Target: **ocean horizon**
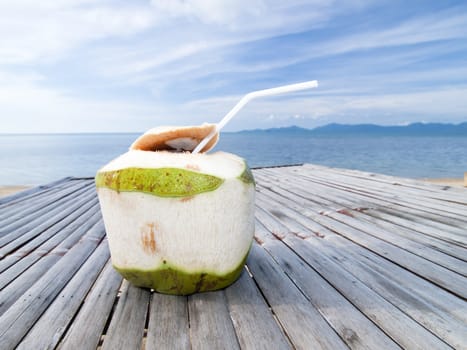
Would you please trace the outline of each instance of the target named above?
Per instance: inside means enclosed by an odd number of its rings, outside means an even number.
[[[308,163],[332,167],[352,169],[410,178],[462,178],[467,168],[467,137],[457,136],[391,136],[351,134],[345,135],[310,135],[306,133],[270,133],[262,131],[254,132],[222,133],[219,142],[211,152],[222,151],[234,153],[246,159],[251,168]],[[68,176],[85,177],[93,177],[99,168],[126,151],[140,133],[85,133],[81,134],[0,134],[0,160],[2,167],[0,174],[0,185],[39,185]]]

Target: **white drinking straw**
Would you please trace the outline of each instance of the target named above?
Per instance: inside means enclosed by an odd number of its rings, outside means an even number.
[[[204,147],[212,138],[218,132],[237,114],[239,110],[243,107],[250,101],[255,98],[274,95],[285,93],[293,92],[302,90],[314,88],[318,86],[318,81],[314,80],[311,81],[294,84],[273,88],[251,92],[245,95],[225,116],[216,126],[216,128],[202,140],[192,152],[194,154],[199,153]]]

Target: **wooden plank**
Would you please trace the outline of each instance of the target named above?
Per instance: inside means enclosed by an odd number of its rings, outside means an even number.
[[[51,202],[49,198],[59,195],[62,191],[66,191],[71,188],[75,188],[76,186],[83,187],[88,186],[90,189],[92,186],[82,184],[74,182],[64,184],[63,187],[54,188],[45,194],[20,203],[9,206],[9,207],[0,209],[0,220],[3,224],[1,228],[0,237],[20,227],[24,224],[28,223],[27,218],[36,215],[36,211],[44,207],[42,206],[53,205],[49,209],[53,209],[55,202]],[[72,192],[67,195],[74,195]],[[56,201],[62,199],[59,198],[54,200]],[[33,207],[33,211],[31,211],[31,207]],[[43,213],[47,214],[47,210]],[[15,218],[15,220],[11,219]]]
[[[405,238],[422,244],[442,252],[465,262],[467,259],[465,248],[459,246],[439,239],[434,231],[432,235],[426,234],[426,228],[422,229],[415,227],[414,223],[409,221],[397,220],[398,218],[391,215],[384,214],[370,210],[362,210],[360,211],[352,210],[352,215],[357,218],[358,218],[378,227],[381,227]],[[398,221],[398,225],[393,221]]]
[[[101,241],[104,235],[104,228],[101,221],[76,245],[56,264],[19,299],[0,317],[0,336],[3,346],[8,349],[16,347],[25,335],[72,277]]]
[[[453,308],[457,310],[457,317],[466,310],[467,305],[454,297],[441,290],[435,291],[438,293],[433,293],[433,285],[424,286],[422,290],[430,290],[433,295],[433,299],[425,300],[417,290],[407,288],[419,278],[415,276],[408,277],[404,283],[392,283],[393,276],[399,276],[403,270],[384,267],[383,270],[392,271],[385,274],[385,278],[381,278],[377,271],[367,269],[368,261],[361,263],[361,255],[352,253],[353,247],[359,247],[341,238],[338,242],[344,242],[341,246],[335,247],[326,243],[329,239],[318,239],[323,235],[317,236],[311,233],[306,235],[306,228],[301,226],[298,222],[306,224],[308,220],[301,219],[294,215],[292,211],[283,207],[279,221],[286,223],[288,228],[294,232],[300,232],[299,237],[303,238],[308,237],[307,241],[312,240],[313,244],[317,245],[317,249],[342,265],[350,272],[386,299],[408,314],[436,334],[455,347],[463,343],[463,334],[467,334],[467,327],[454,318]],[[278,232],[289,231],[272,225],[269,229]],[[384,259],[375,264],[380,266]],[[349,259],[351,254],[356,260]],[[289,236],[281,233],[284,238]],[[445,295],[440,296],[440,292]],[[336,238],[340,237],[334,234]]]
[[[31,267],[17,277],[16,265],[9,269],[2,273],[2,286],[7,285],[0,292],[0,315],[2,315],[13,303],[45,274],[55,264],[90,230],[101,220],[100,213],[96,213],[97,220],[90,220],[81,226],[75,229],[68,227],[63,231],[69,234],[67,238],[50,252],[44,256],[41,256],[39,261],[35,262]],[[20,270],[23,266],[19,266]]]
[[[190,349],[190,339],[188,313],[187,296],[182,296],[166,295],[158,293],[153,293],[150,304],[149,320],[146,344],[145,350],[166,349]]]
[[[420,195],[432,198],[459,203],[467,204],[466,193],[464,189],[450,186],[434,184],[429,182],[380,174],[354,170],[323,167],[310,164],[304,164],[302,171],[311,173],[317,170],[321,170],[327,172],[337,173],[343,176],[355,177],[369,182],[370,187],[373,182],[379,182],[388,185],[402,186],[405,188],[412,190],[419,190]]]
[[[33,202],[29,201],[21,205],[12,206],[11,211],[3,210],[0,211],[2,226],[0,234],[11,231],[17,227],[19,227],[26,222],[25,219],[32,214],[37,215],[43,215],[59,205],[59,201],[62,200],[76,192],[91,187],[89,184],[77,182],[74,185],[47,196],[41,196],[40,200]]]
[[[424,197],[442,200],[450,200],[453,198],[460,198],[462,203],[465,202],[465,198],[461,199],[459,189],[454,187],[439,185],[418,180],[374,173],[370,173],[358,170],[331,168],[322,167],[309,164],[305,164],[302,170],[303,174],[320,174],[327,173],[333,176],[337,176],[345,178],[349,180],[362,181],[368,182],[370,187],[381,187],[390,188],[393,186],[399,186],[408,193],[412,191],[417,191],[421,197]]]
[[[97,348],[107,321],[111,314],[112,307],[117,296],[117,293],[122,282],[122,278],[113,268],[109,260],[85,300],[83,305],[63,340],[59,345],[59,349],[69,349],[92,350]]]
[[[436,348],[437,349],[450,348],[449,346],[424,328],[408,316],[372,290],[367,286],[332,260],[325,254],[321,252],[321,240],[315,237],[311,238],[307,243],[316,243],[316,247],[312,244],[303,244],[304,240],[292,234],[287,234],[281,239],[285,243],[299,255],[305,261],[309,264],[335,288],[356,306],[358,307],[361,312],[371,319],[403,348],[418,349]],[[410,337],[406,336],[410,333]]]
[[[110,255],[108,247],[107,240],[104,239],[93,253],[77,272],[40,318],[36,322],[32,328],[16,349],[52,349],[56,347],[73,318],[85,297],[105,264],[109,259]]]
[[[107,333],[104,338],[102,346],[102,350],[127,349],[140,349],[142,344],[145,328],[146,317],[148,312],[150,294],[149,290],[136,287],[124,280],[122,293],[119,299]]]
[[[58,225],[54,225],[37,238],[27,243],[13,253],[0,260],[0,272],[2,272],[2,281],[0,281],[0,291],[6,284],[10,282],[22,272],[42,257],[50,253],[50,251],[66,239],[68,239],[69,235],[80,227],[91,228],[98,220],[102,219],[98,204],[92,202],[80,208],[75,212],[69,216],[69,220],[75,219],[64,227]]]
[[[272,259],[272,258],[265,250],[254,243],[247,261],[247,265],[262,292],[294,347],[306,349],[346,349],[347,347],[343,341],[334,331],[310,302]]]
[[[337,250],[333,251],[332,256],[334,256],[342,251],[348,254],[354,254],[355,258],[354,265],[363,260],[367,265],[374,260],[374,265],[387,272],[388,276],[398,280],[397,284],[405,287],[410,288],[409,293],[413,295],[418,295],[422,298],[427,300],[430,305],[435,305],[439,308],[444,310],[467,322],[467,304],[457,297],[407,270],[400,268],[397,262],[393,262],[372,252],[361,246],[356,244],[313,220],[312,214],[308,213],[306,204],[297,204],[295,200],[287,199],[286,197],[274,196],[272,201],[282,207],[278,210],[271,209],[267,211],[282,221],[287,220],[287,225],[300,237],[308,237],[313,236],[321,238],[323,243],[331,242],[339,247]],[[340,258],[342,262],[347,262],[346,255],[342,255]],[[274,229],[280,233],[284,226],[279,226]],[[257,215],[261,214],[260,210]],[[321,248],[325,249],[326,245]]]
[[[434,248],[415,242],[378,226],[362,220],[360,217],[356,217],[351,210],[334,212],[330,211],[326,212],[326,216],[330,217],[342,223],[397,247],[403,250],[414,254],[436,264],[459,274],[463,276],[467,276],[467,263],[443,253]]]
[[[92,193],[90,193],[78,199],[72,205],[57,208],[49,213],[51,215],[47,218],[39,217],[29,225],[25,225],[22,229],[11,233],[8,237],[1,237],[9,242],[1,246],[0,251],[0,258],[2,258],[9,254],[28,242],[47,231],[50,227],[55,226],[53,230],[48,233],[56,232],[65,227],[76,218],[72,214],[77,211],[82,211],[84,205],[87,209],[97,203],[97,197]],[[45,235],[39,238],[35,241],[39,244],[43,242],[46,236]]]
[[[382,213],[395,216],[412,223],[414,227],[420,227],[424,233],[429,234],[433,237],[438,237],[447,242],[455,244],[462,247],[467,248],[467,238],[465,234],[465,226],[452,226],[455,224],[446,220],[436,221],[424,215],[417,215],[417,213],[410,212],[406,212],[389,208],[383,208],[378,211]]]
[[[388,198],[377,192],[373,193],[367,193],[366,187],[363,186],[364,190],[357,190],[352,187],[339,185],[341,183],[331,183],[325,179],[313,179],[310,177],[301,176],[300,174],[294,177],[273,173],[267,176],[279,177],[287,185],[299,184],[303,186],[302,190],[306,190],[313,186],[313,193],[317,189],[321,189],[324,196],[328,193],[341,193],[341,199],[344,195],[346,199],[359,200],[359,206],[364,207],[371,207],[376,205],[380,208],[386,208],[389,210],[397,210],[403,213],[408,213],[425,218],[431,222],[443,223],[451,226],[449,231],[462,231],[466,224],[464,217],[456,214],[451,214],[447,212],[442,212],[442,214],[438,211],[421,206],[417,206],[413,204],[408,204],[392,196]]]
[[[50,210],[43,210],[37,214],[37,211],[30,215],[26,215],[20,219],[16,222],[11,223],[0,228],[1,235],[0,236],[0,246],[4,245],[10,241],[29,231],[40,223],[40,219],[44,220],[43,216],[51,215],[51,213],[58,213],[62,209],[64,204],[69,203],[71,198],[63,198],[58,200],[58,204],[54,205]],[[86,194],[87,190],[83,188],[72,194],[73,200],[80,197],[81,194]],[[18,208],[14,207],[13,210],[24,208],[23,206],[19,206]],[[9,236],[12,236],[12,238],[8,239]],[[62,206],[59,209],[58,206]],[[92,192],[88,192],[89,194]],[[3,220],[0,222],[4,222]]]
[[[386,203],[374,198],[370,200],[358,193],[350,193],[343,191],[336,194],[335,189],[319,184],[313,183],[298,179],[299,180],[287,178],[284,182],[276,182],[276,185],[268,183],[264,186],[259,185],[259,189],[264,188],[269,191],[284,195],[284,193],[289,193],[293,195],[299,203],[304,202],[317,204],[313,206],[317,212],[326,211],[329,209],[340,209],[341,206],[349,206],[356,210],[368,212],[372,208],[377,208],[378,212],[382,211],[403,217],[410,215],[409,220],[417,224],[437,228],[441,230],[435,236],[448,242],[463,246],[467,245],[465,242],[465,235],[463,230],[453,226],[446,225],[443,221],[452,222],[452,220],[445,220],[433,215],[395,205],[388,207]],[[441,222],[433,221],[440,220]]]
[[[456,246],[467,246],[462,243],[462,236],[465,236],[465,231],[444,224],[436,223],[430,218],[422,218],[416,215],[411,215],[410,219],[402,218],[406,214],[405,209],[403,212],[379,207],[376,203],[365,202],[363,203],[355,200],[358,195],[354,194],[342,193],[347,197],[337,194],[332,188],[316,189],[322,186],[310,182],[312,189],[307,189],[307,183],[298,181],[288,179],[287,184],[283,183],[279,180],[274,184],[267,178],[263,182],[263,174],[256,177],[260,179],[259,191],[263,187],[286,197],[288,192],[294,194],[294,200],[301,204],[306,205],[312,202],[322,204],[319,210],[315,205],[316,211],[334,209],[351,208],[363,213],[387,220],[408,228],[418,230],[411,233],[411,239],[418,237],[422,240],[425,235],[430,235],[430,239],[442,240],[446,243],[436,245],[436,249],[445,248],[449,250],[449,254],[455,254],[456,257],[461,259],[465,254],[464,249]],[[328,201],[332,198],[333,202]],[[386,211],[383,214],[381,210]],[[436,228],[432,227],[434,224]]]
[[[208,292],[195,294],[188,296],[188,305],[190,325],[190,336],[192,349],[239,349],[239,345],[232,322],[227,307],[224,291],[218,291],[216,292]]]
[[[0,206],[0,220],[7,218],[11,215],[16,214],[18,210],[22,210],[27,207],[42,202],[47,198],[76,185],[78,183],[73,181],[67,182],[52,188],[48,188],[46,191],[38,193],[26,199],[16,201]]]
[[[326,213],[317,214],[313,211],[296,205],[292,202],[290,207],[335,232],[339,232],[342,236],[361,245],[374,252],[408,269],[442,287],[463,298],[467,298],[467,280],[447,269],[435,264],[429,262],[425,259],[404,250],[399,249],[391,244],[376,238],[361,231],[343,224],[326,216]],[[271,198],[278,199],[273,193]],[[257,197],[261,197],[260,193]]]
[[[372,201],[376,200],[409,208],[428,213],[443,218],[449,218],[459,222],[464,226],[466,222],[465,214],[465,205],[457,203],[434,199],[422,196],[423,191],[412,190],[408,191],[405,187],[398,185],[393,185],[389,188],[375,185],[371,181],[367,181],[359,179],[355,180],[344,176],[334,175],[329,173],[311,172],[309,173],[285,171],[279,174],[271,170],[268,173],[283,176],[293,176],[294,180],[302,178],[305,182],[320,183],[330,188],[334,188],[342,191],[354,193],[366,196]]]
[[[61,179],[51,182],[47,184],[38,186],[28,189],[24,191],[0,198],[0,209],[8,205],[17,203],[24,200],[27,200],[34,196],[41,195],[46,192],[52,188],[57,187],[72,180],[71,177],[66,177]]]
[[[41,221],[44,221],[44,216],[47,218],[63,211],[64,205],[82,198],[86,195],[91,197],[93,194],[89,188],[83,188],[72,194],[71,194],[70,198],[62,198],[55,203],[49,208],[46,207],[40,210],[36,210],[33,215],[28,215],[15,222],[5,226],[0,229],[1,234],[0,239],[0,246],[4,246],[9,242],[15,239],[23,234],[28,232],[36,226],[40,225]]]
[[[257,222],[256,228],[256,232],[261,235],[263,242],[262,247],[268,251],[287,274],[307,297],[315,307],[351,349],[399,349],[399,346],[392,340],[378,327],[364,315],[332,286],[315,271],[302,260],[287,246],[268,232],[261,222]],[[266,216],[262,215],[261,220],[269,220]]]
[[[313,219],[330,229],[378,254],[387,258],[442,287],[463,298],[467,298],[467,280],[459,277],[460,276],[443,267],[430,262],[427,260],[404,250],[399,249],[393,245],[368,235],[361,231],[350,227],[334,220],[329,220],[323,217]]]
[[[297,173],[297,176],[312,180],[319,181],[333,187],[343,189],[349,191],[363,194],[371,198],[375,198],[381,200],[426,212],[436,214],[462,221],[464,225],[467,220],[465,217],[465,205],[458,205],[455,203],[448,203],[421,196],[419,191],[410,191],[402,186],[394,185],[390,189],[385,186],[378,186],[373,183],[369,186],[367,181],[349,178],[337,175],[335,176],[329,173],[317,173],[313,172],[308,174],[302,173]]]
[[[226,297],[229,310],[241,349],[291,349],[292,347],[283,331],[276,321],[272,313],[253,280],[245,270],[238,280],[232,285],[225,290]]]

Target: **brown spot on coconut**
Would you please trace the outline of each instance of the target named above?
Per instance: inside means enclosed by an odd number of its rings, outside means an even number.
[[[208,135],[215,130],[216,125],[206,123],[199,126],[185,126],[181,127],[169,126],[163,126],[150,129],[141,136],[131,145],[130,150],[157,151],[175,151],[180,152],[187,151],[191,151]],[[219,133],[216,133],[213,138],[212,138],[200,152],[206,152],[212,149],[216,144],[219,138]]]
[[[155,233],[155,224],[153,223],[148,223],[141,228],[141,241],[143,248],[144,252],[148,253],[149,254],[154,254],[156,250]]]
[[[188,164],[187,163],[186,168],[191,170],[198,171],[200,170],[200,167],[198,165],[194,164]]]

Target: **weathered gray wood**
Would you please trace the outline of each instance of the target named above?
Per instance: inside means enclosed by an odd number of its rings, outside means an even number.
[[[207,292],[192,295],[188,297],[188,305],[190,325],[190,336],[192,349],[239,349],[239,345],[232,322],[227,307],[224,291],[218,291],[216,292]]]
[[[50,253],[50,251],[62,242],[69,239],[70,235],[76,230],[83,227],[88,228],[92,227],[97,221],[101,219],[101,215],[97,202],[92,205],[92,201],[89,205],[85,205],[69,216],[70,220],[76,218],[63,228],[54,226],[45,231],[36,239],[29,242],[13,253],[0,260],[0,272],[2,272],[2,279],[0,282],[0,290],[22,272],[42,257]]]
[[[456,227],[449,226],[439,222],[435,222],[432,217],[423,213],[424,217],[420,216],[420,212],[401,207],[397,210],[388,208],[385,203],[375,199],[370,200],[366,197],[359,194],[352,193],[351,195],[345,192],[338,193],[331,188],[321,185],[313,183],[312,191],[308,190],[306,185],[311,183],[300,180],[290,181],[288,178],[286,182],[276,181],[275,185],[269,181],[265,180],[266,187],[262,181],[259,187],[286,197],[293,197],[297,202],[308,207],[312,206],[316,212],[342,209],[342,206],[367,213],[376,213],[381,216],[383,212],[394,216],[395,220],[409,216],[408,219],[403,219],[409,222],[409,228],[413,228],[423,233],[452,244],[458,245],[462,247],[467,247],[467,243],[463,243],[464,231]],[[377,207],[377,211],[371,209]],[[261,180],[265,179],[260,175]],[[391,206],[395,208],[398,206]]]
[[[256,231],[262,238],[263,242],[262,247],[268,251],[287,274],[294,282],[306,295],[310,301],[351,349],[399,349],[399,346],[393,341],[377,326],[366,317],[331,285],[303,261],[287,246],[268,232],[261,222],[257,222],[256,227]],[[263,221],[266,218],[262,216]]]
[[[421,298],[426,299],[428,304],[435,305],[439,308],[444,310],[467,322],[467,303],[459,301],[460,299],[420,277],[402,268],[397,264],[377,255],[361,246],[356,244],[313,220],[307,213],[307,206],[297,205],[295,201],[287,198],[268,194],[273,196],[270,202],[282,205],[280,210],[269,209],[269,212],[283,222],[287,222],[287,224],[294,233],[299,237],[305,238],[312,237],[318,237],[322,239],[322,245],[321,249],[326,249],[328,242],[332,242],[330,255],[333,259],[337,255],[342,263],[347,263],[349,254],[355,255],[355,260],[349,263],[350,267],[362,261],[365,266],[374,261],[374,266],[380,267],[383,271],[387,272],[388,280],[394,279],[398,285],[410,288],[408,293]],[[283,226],[271,226],[271,230],[282,235]],[[258,210],[257,216],[261,215],[261,210]],[[261,201],[261,194],[256,198]],[[408,309],[416,309],[416,305]],[[263,207],[268,208],[267,204]]]
[[[66,239],[57,246],[49,253],[40,257],[40,260],[30,267],[20,275],[16,277],[15,264],[12,268],[11,274],[9,269],[2,273],[2,286],[9,284],[0,291],[0,315],[2,315],[15,301],[35,283],[55,264],[90,230],[94,227],[99,220],[101,220],[99,212],[95,214],[96,220],[91,220],[73,230],[70,226],[63,231],[69,234]],[[34,251],[34,255],[43,255],[38,252]],[[14,280],[10,280],[10,278],[15,278]]]
[[[136,287],[132,285],[125,280],[123,284],[123,290],[118,301],[116,309],[111,321],[110,325],[102,345],[102,350],[127,349],[140,349],[142,344],[146,319],[148,311],[150,294],[149,290]]]
[[[382,215],[386,214],[398,217],[400,218],[399,222],[409,222],[413,223],[413,227],[418,229],[419,228],[425,233],[431,236],[462,247],[467,249],[467,238],[465,234],[465,226],[453,226],[453,223],[448,220],[443,220],[437,221],[427,216],[418,215],[415,213],[396,210],[389,208],[384,208],[379,211]]]
[[[1,229],[0,246],[3,246],[10,241],[29,231],[30,230],[41,223],[41,218],[43,222],[45,217],[51,216],[58,213],[63,209],[64,204],[74,203],[72,201],[85,197],[81,195],[91,195],[90,187],[86,186],[71,194],[58,200],[49,208],[46,207],[39,210],[37,210],[30,215],[25,216],[20,219],[2,227]]]
[[[449,290],[462,298],[467,298],[467,280],[459,277],[460,276],[445,268],[430,262],[414,254],[399,249],[393,245],[365,234],[361,231],[350,227],[334,220],[329,220],[323,216],[319,218],[314,218],[316,221],[347,238],[371,250],[376,253],[389,259],[420,275],[438,285]]]
[[[47,308],[57,295],[74,275],[103,238],[104,232],[103,224],[98,224],[76,245],[56,264],[19,299],[0,317],[0,337],[2,340],[2,344],[7,350],[16,347],[24,336]]]
[[[289,185],[299,184],[303,187],[297,189],[298,191],[303,190],[308,197],[311,192],[307,192],[307,188],[313,187],[313,194],[321,189],[323,194],[324,199],[328,193],[347,198],[358,199],[359,203],[358,205],[362,207],[371,207],[375,205],[382,208],[386,208],[389,210],[397,210],[401,213],[405,213],[427,219],[431,222],[447,224],[448,231],[457,231],[464,228],[466,224],[465,218],[456,214],[450,215],[451,214],[443,211],[442,216],[439,211],[432,209],[424,208],[423,205],[416,205],[412,204],[408,205],[399,198],[394,199],[394,195],[386,196],[378,191],[374,192],[367,190],[366,184],[361,186],[362,190],[358,190],[354,188],[356,186],[342,186],[339,182],[335,183],[330,182],[326,179],[316,179],[311,176],[304,176],[300,173],[296,176],[278,174],[277,172],[265,171],[262,175],[277,177],[282,180],[286,187]]]
[[[307,179],[318,181],[332,187],[343,189],[347,191],[364,194],[371,198],[376,198],[388,202],[431,213],[437,214],[466,222],[465,213],[465,205],[461,205],[454,203],[447,203],[443,201],[421,196],[422,192],[415,190],[410,190],[394,184],[389,190],[387,186],[379,186],[373,183],[368,187],[368,181],[362,181],[357,179],[341,176],[334,176],[329,173],[301,173],[297,176]]]
[[[348,245],[344,244],[345,249],[337,249],[333,246],[326,245],[327,240],[319,239],[311,233],[307,235],[305,227],[301,227],[297,222],[302,222],[306,221],[295,216],[292,211],[282,207],[281,222],[285,222],[293,232],[300,232],[299,237],[311,240],[318,247],[320,253],[325,254],[331,259],[336,260],[348,270],[385,298],[428,328],[454,346],[458,346],[462,343],[464,338],[463,334],[467,334],[467,328],[452,317],[452,312],[450,309],[454,307],[459,309],[459,313],[466,309],[467,305],[461,303],[454,304],[455,300],[452,296],[446,295],[441,299],[443,306],[436,308],[433,304],[433,300],[427,301],[420,297],[420,294],[413,290],[408,290],[402,286],[411,285],[408,281],[401,285],[391,282],[394,275],[400,275],[403,270],[386,274],[386,279],[379,277],[379,273],[375,271],[369,271],[366,265],[369,263],[361,264],[361,256],[357,256],[356,260],[352,261],[349,258],[350,250]],[[272,222],[259,210],[257,215],[268,223],[269,229],[275,232],[286,232],[287,228],[282,227],[276,223]],[[287,242],[291,239],[296,240],[296,235],[289,239],[289,234],[282,233],[278,235]],[[300,241],[293,246],[296,251],[300,251],[300,247],[296,246],[304,243]],[[411,283],[419,277],[413,276],[408,279]],[[290,221],[287,215],[291,215]],[[346,254],[341,254],[342,250]]]
[[[26,232],[22,232],[18,235],[20,230],[4,237],[8,242],[0,247],[0,258],[4,257],[24,244],[40,235],[45,231],[52,226],[55,226],[51,232],[56,232],[61,229],[74,220],[74,218],[71,214],[82,209],[83,205],[87,209],[97,203],[97,200],[93,194],[89,193],[81,198],[77,199],[77,201],[64,208],[61,207],[49,213],[52,216],[47,216],[46,218],[27,226],[30,226]],[[38,244],[42,243],[46,239],[39,237]]]
[[[324,167],[308,164],[304,164],[301,171],[314,173],[317,170],[321,170],[325,172],[329,172],[343,176],[348,176],[367,181],[370,185],[374,182],[379,182],[387,185],[396,186],[403,186],[404,189],[417,190],[417,195],[424,196],[431,198],[443,200],[455,203],[467,204],[466,192],[465,189],[449,186],[430,183],[425,181],[416,180],[385,175],[354,170],[344,169],[339,169]]]
[[[38,186],[7,196],[0,198],[0,210],[8,205],[15,204],[21,201],[26,200],[34,196],[43,194],[44,193],[51,189],[59,187],[62,184],[70,181],[72,177],[67,177],[51,182],[47,184]]]
[[[405,238],[435,249],[467,263],[467,258],[465,248],[463,248],[458,245],[441,240],[436,235],[436,231],[428,229],[434,233],[428,235],[426,227],[421,228],[415,225],[413,222],[401,220],[397,217],[370,210],[360,211],[349,209],[354,217],[359,219],[377,227],[381,227]]]
[[[80,188],[91,187],[91,183],[87,181],[83,183],[73,181],[73,182],[64,183],[61,187],[51,189],[43,194],[10,206],[0,209],[0,222],[4,223],[1,228],[0,237],[19,227],[21,227],[25,219],[35,215],[37,210],[45,206],[55,204],[50,198],[58,195],[64,191],[67,191],[71,189],[80,190]],[[37,209],[31,212],[31,208],[35,208]],[[12,221],[13,216],[17,220]],[[73,195],[73,193],[68,193],[68,195]],[[60,200],[61,198],[56,199]]]
[[[20,207],[16,206],[12,212],[4,211],[2,209],[3,214],[0,220],[2,222],[2,226],[0,233],[2,235],[13,230],[18,227],[22,226],[31,215],[41,215],[45,214],[54,208],[60,205],[60,201],[71,195],[78,192],[79,190],[83,190],[91,187],[90,184],[77,182],[74,185],[47,196],[41,196],[41,200],[35,201],[36,202],[29,201]]]
[[[64,350],[69,349],[92,350],[97,348],[106,323],[111,314],[112,307],[116,298],[119,288],[122,282],[122,278],[113,268],[109,260],[85,300],[83,305],[62,342],[60,343],[59,348]]]
[[[167,349],[182,350],[191,348],[190,341],[187,296],[182,296],[166,295],[157,293],[153,293],[151,298],[147,339],[145,350]]]
[[[346,345],[309,301],[265,251],[265,250],[254,243],[249,257],[247,261],[248,266],[269,304],[292,343],[294,347],[306,349],[308,348],[319,349],[347,349]]]
[[[467,276],[467,262],[454,258],[439,251],[433,248],[410,240],[385,229],[375,225],[371,225],[367,222],[355,217],[351,211],[345,211],[345,213],[339,212],[327,212],[326,216],[330,217],[346,225],[384,241],[401,249],[407,251],[448,269],[464,276]]]
[[[241,349],[291,349],[291,345],[288,341],[286,336],[281,328],[275,320],[272,313],[253,280],[245,270],[239,279],[232,285],[225,290],[228,306],[230,313]]]
[[[333,261],[312,244],[304,244],[303,239],[299,238],[294,235],[285,235],[282,240],[288,245],[329,282],[332,286],[338,290],[364,313],[367,317],[371,319],[377,324],[400,345],[405,348],[418,349],[436,348],[439,349],[450,347],[417,323],[386,300],[374,292],[363,283],[345,270]],[[319,238],[314,238],[306,242],[320,244]],[[261,222],[267,225],[267,220]],[[410,333],[410,337],[406,336]]]
[[[256,240],[248,264],[249,270],[235,284],[223,291],[186,297],[166,296],[131,287],[126,288],[112,311],[121,277],[108,264],[96,279],[105,258],[95,248],[104,233],[101,221],[89,229],[100,217],[92,179],[66,179],[47,188],[36,189],[0,202],[0,250],[11,244],[0,259],[0,346],[7,349],[15,346],[47,348],[59,347],[93,349],[98,346],[107,321],[111,324],[104,336],[104,348],[268,348],[393,348],[399,345],[405,348],[465,348],[467,329],[466,277],[467,243],[466,190],[432,185],[375,174],[306,165],[298,167],[253,170],[258,183]],[[148,325],[146,340],[142,340],[146,321]],[[96,226],[100,226],[100,234],[95,236]],[[73,211],[66,211],[80,201]]]
[[[96,279],[104,265],[109,260],[109,253],[107,241],[104,239],[93,253],[73,277],[62,291],[44,313],[36,322],[17,348],[26,350],[31,349],[54,349],[57,345],[62,337],[67,327],[76,313],[87,293]]]
[[[445,287],[463,297],[467,291],[467,280],[459,278],[450,271],[445,269],[439,265],[426,263],[427,261],[404,250],[396,249],[393,245],[375,238],[351,227],[343,224],[334,220],[329,220],[326,216],[332,216],[333,212],[323,212],[317,214],[322,208],[311,210],[308,208],[313,208],[313,203],[308,203],[307,208],[296,205],[293,201],[297,197],[289,193],[291,200],[287,205],[295,210],[334,231],[338,231],[347,238],[364,246],[389,259],[419,274],[432,281]],[[273,200],[282,200],[275,194],[271,192],[269,194]]]

